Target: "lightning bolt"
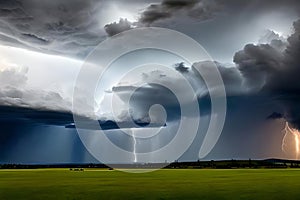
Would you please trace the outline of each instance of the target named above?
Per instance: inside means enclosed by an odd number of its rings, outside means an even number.
[[[289,122],[286,122],[285,127],[282,132],[284,133],[284,136],[282,142],[282,151],[285,152],[286,152],[285,149],[287,145],[286,146],[287,140],[287,136],[290,132],[293,135],[294,139],[294,145],[295,145],[294,147],[296,156],[296,160],[300,159],[299,158],[300,148],[300,134],[299,130],[295,129],[296,128],[291,128],[288,123]]]
[[[133,140],[133,156],[134,154],[133,162],[136,163],[137,161],[136,146],[137,143],[135,135],[135,131],[132,129],[131,128],[131,133]]]
[[[288,129],[288,122],[286,122],[285,125],[284,129],[282,131],[284,135],[283,139],[282,140],[282,144],[281,148],[283,152],[287,152],[285,150],[287,138],[288,132],[289,134]]]

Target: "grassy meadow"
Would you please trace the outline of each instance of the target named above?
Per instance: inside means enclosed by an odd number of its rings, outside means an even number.
[[[49,169],[19,170],[0,170],[0,200],[13,199],[44,199],[104,199],[300,199],[300,170],[294,169],[229,169],[225,170],[211,169],[164,169],[148,173],[126,173],[114,170],[97,170],[87,169],[84,171],[71,171],[68,169]]]

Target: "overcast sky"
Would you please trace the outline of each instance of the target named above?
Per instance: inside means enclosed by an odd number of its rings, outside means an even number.
[[[128,151],[144,152],[157,150],[171,141],[180,119],[181,113],[176,99],[166,88],[146,83],[173,84],[182,96],[188,96],[182,77],[189,82],[195,91],[197,103],[200,107],[201,115],[200,127],[191,146],[180,159],[185,160],[196,160],[211,116],[215,114],[210,109],[207,85],[196,71],[200,70],[208,76],[213,65],[219,70],[226,91],[227,113],[224,128],[218,141],[210,153],[201,159],[262,158],[276,157],[295,159],[295,151],[282,151],[283,129],[286,121],[296,129],[300,127],[300,109],[298,105],[300,84],[297,75],[300,71],[299,64],[300,51],[299,46],[300,23],[299,18],[300,3],[296,0],[279,1],[279,0],[250,1],[228,0],[155,0],[151,1],[117,0],[108,1],[104,0],[56,0],[41,2],[37,0],[9,0],[0,2],[0,114],[0,162],[44,163],[69,162],[97,162],[92,152],[87,152],[75,129],[64,127],[73,123],[72,111],[75,115],[100,120],[109,120],[126,122],[132,118],[137,121],[149,121],[148,110],[154,103],[163,105],[167,114],[167,126],[161,130],[161,134],[154,136],[147,143],[142,139],[135,140],[118,130],[109,130],[107,134],[111,141]],[[166,28],[184,33],[200,44],[204,49],[208,56],[191,63],[179,56],[165,51],[146,49],[133,52],[122,56],[113,63],[97,86],[96,94],[93,99],[87,99],[86,83],[76,83],[77,77],[84,63],[88,68],[90,74],[95,74],[102,66],[96,60],[86,60],[87,56],[102,42],[107,40],[118,41],[127,31],[147,27],[157,27]],[[81,104],[76,110],[72,109],[74,85],[81,94],[74,99]],[[138,66],[151,63],[157,63],[125,77],[126,73]],[[125,99],[136,90],[129,106],[125,104]],[[193,100],[186,98],[183,103],[189,110]],[[177,75],[165,71],[160,65],[167,66],[175,71]],[[139,128],[135,133],[143,135],[149,129]],[[160,123],[161,117],[154,112],[153,119]],[[191,112],[183,116],[189,118],[196,118]],[[219,85],[213,85],[214,89],[218,91]],[[172,42],[171,36],[165,43]],[[88,112],[90,106],[94,112]],[[131,42],[135,42],[133,34]],[[128,108],[130,113],[124,112]],[[294,145],[292,140],[289,145]],[[133,147],[134,141],[137,146]],[[112,98],[114,103],[110,104]]]

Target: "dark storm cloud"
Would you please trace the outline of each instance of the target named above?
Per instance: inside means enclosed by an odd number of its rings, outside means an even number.
[[[32,34],[23,33],[20,38],[25,40],[29,42],[40,44],[42,45],[46,45],[50,43],[48,40],[42,38]]]
[[[259,90],[267,85],[273,79],[274,74],[281,68],[282,64],[283,57],[282,53],[268,44],[263,44],[259,45],[247,44],[243,50],[236,53],[234,57],[234,61],[238,66],[238,68],[244,77],[246,86],[250,88],[250,89]]]
[[[141,14],[139,21],[141,24],[150,25],[156,22],[163,21],[174,17],[175,18],[179,19],[182,17],[188,17],[200,21],[211,19],[218,15],[224,13],[233,15],[233,13],[237,14],[243,12],[243,10],[250,8],[259,12],[265,12],[272,9],[277,8],[292,8],[295,10],[299,11],[300,7],[299,1],[295,0],[282,1],[276,0],[275,1],[271,0],[262,1],[252,0],[248,1],[230,0],[214,0],[210,1],[204,0],[164,0],[160,3],[150,4]]]
[[[65,125],[73,121],[73,116],[71,113],[71,102],[63,98],[59,93],[51,91],[46,91],[38,89],[32,89],[27,87],[27,78],[28,68],[24,67],[16,66],[1,66],[0,75],[0,120],[3,124],[3,122],[23,121],[31,123],[39,123],[51,125]]]
[[[177,15],[183,14],[193,18],[203,20],[210,19],[214,14],[218,8],[218,6],[213,2],[215,1],[199,0],[192,0],[188,1],[184,0],[164,0],[159,4],[152,4],[148,7],[145,10],[141,15],[139,22],[143,24],[150,25],[155,22],[158,21],[170,18]]]
[[[0,125],[1,129],[0,134],[0,162],[5,163],[59,163],[73,162],[77,163],[86,162],[86,158],[90,160],[87,162],[95,162],[91,155],[87,153],[79,138],[75,129],[65,129],[64,124],[72,121],[73,117],[70,113],[46,111],[24,108],[10,107],[0,106]]]
[[[272,114],[267,117],[267,119],[279,119],[283,118],[283,115],[281,113],[273,112]]]
[[[89,52],[91,47],[97,45],[103,38],[103,32],[98,20],[97,15],[99,11],[100,1],[89,0],[85,1],[76,0],[71,2],[65,1],[46,1],[42,2],[34,0],[19,1],[15,0],[8,1],[2,0],[0,3],[0,39],[3,44],[45,52],[60,54],[64,54],[70,56],[82,57]]]
[[[13,122],[17,123],[34,124],[39,124],[59,126],[63,126],[67,128],[79,128],[91,130],[99,130],[99,127],[94,127],[90,121],[94,120],[83,116],[77,116],[77,119],[80,119],[82,123],[80,127],[75,127],[74,123],[73,114],[70,112],[56,111],[27,108],[22,107],[4,106],[0,106],[0,124],[10,123]],[[98,123],[102,130],[110,130],[124,128],[136,128],[159,127],[166,126],[163,124],[142,122],[140,121],[134,121],[134,124],[124,121],[117,122],[109,120],[99,120]]]
[[[227,96],[230,96],[243,93],[243,88],[241,87],[242,79],[243,79],[239,70],[235,67],[226,67],[221,63],[214,61],[215,62],[209,61],[206,61],[202,62],[194,63],[192,67],[192,71],[195,77],[194,79],[201,80],[203,85],[205,85],[205,83],[202,77],[203,76],[205,76],[210,73],[212,67],[217,67],[218,70],[223,81]],[[213,85],[213,87],[221,87],[218,85]],[[205,93],[208,93],[207,88],[205,88]],[[199,74],[198,71],[201,71],[202,75]],[[214,88],[209,88],[212,89]]]
[[[262,12],[274,8],[288,7],[298,11],[300,6],[299,1],[293,0],[283,1],[255,1],[255,0],[244,2],[233,0],[226,1],[222,0],[192,0],[188,1],[182,0],[164,0],[159,3],[157,1],[147,6],[147,1],[138,2],[130,1],[126,4],[122,1],[105,1],[87,0],[85,1],[75,0],[71,2],[58,0],[41,2],[36,0],[28,0],[20,1],[14,0],[8,1],[2,0],[0,3],[0,42],[4,45],[14,46],[46,53],[56,54],[82,58],[86,56],[94,47],[106,38],[106,33],[110,36],[131,28],[132,24],[136,27],[151,25],[157,22],[162,22],[159,26],[168,27],[170,21],[163,22],[171,18],[175,21],[182,19],[188,27],[190,18],[199,21],[211,19],[224,13],[229,14],[242,12],[246,8],[253,6],[253,10]],[[110,3],[126,7],[137,7],[141,10],[144,9],[140,14],[139,20],[135,22],[122,21],[118,22],[112,22],[104,27],[102,22],[103,16]],[[109,13],[117,18],[121,18],[120,13]],[[140,13],[133,13],[136,15]]]
[[[30,124],[42,124],[49,125],[64,126],[67,128],[76,128],[71,124],[74,123],[71,102],[63,98],[59,93],[51,91],[46,91],[35,89],[31,89],[27,87],[27,76],[28,68],[16,66],[1,66],[0,71],[0,123],[13,122],[21,121],[19,122]],[[133,124],[128,121],[121,121],[117,124],[116,122],[107,120],[98,120],[99,117],[84,111],[87,106],[84,104],[82,108],[78,109],[74,114],[82,121],[82,127],[77,128],[94,129],[99,129],[99,127],[93,128],[91,121],[99,122],[100,126],[105,130],[125,128],[157,127],[163,126],[163,124],[150,124],[146,122],[142,122],[137,119]]]
[[[281,110],[282,118],[284,119],[292,125],[292,127],[299,129],[300,129],[300,104],[299,106],[300,96],[299,91],[292,91],[290,92],[276,92],[273,96],[272,100],[276,103],[278,108]]]
[[[187,67],[185,67],[184,62],[180,62],[182,63],[175,64],[175,69],[180,72],[183,73],[185,73],[189,71],[189,68]]]
[[[285,92],[296,91],[300,89],[300,87],[297,75],[300,71],[299,64],[300,47],[299,49],[300,42],[299,38],[300,32],[300,21],[294,22],[294,33],[286,40],[288,41],[286,49],[282,51],[275,46],[271,44],[262,44],[258,45],[250,44],[246,45],[243,50],[236,53],[234,57],[234,61],[237,65],[243,76],[245,78],[246,86],[251,87],[257,87],[259,86],[261,90],[265,91],[280,92]]]
[[[175,96],[170,90],[163,86],[156,84],[149,84],[142,87],[136,88],[131,87],[127,86],[118,86],[113,88],[113,92],[119,96],[122,100],[125,99],[132,94],[129,104],[130,113],[127,113],[131,116],[125,115],[119,117],[125,120],[129,118],[132,118],[137,121],[150,122],[149,110],[152,105],[157,104],[162,105],[165,109],[167,113],[166,113],[168,117],[167,121],[172,121],[180,117],[180,109],[178,100]],[[152,120],[157,123],[164,122],[163,116],[159,116],[163,113],[157,113],[157,115],[153,116]]]
[[[5,123],[3,122],[20,121],[32,123],[39,123],[43,124],[52,125],[65,126],[65,125],[73,122],[73,117],[72,113],[47,110],[41,110],[29,108],[8,106],[0,106],[0,122]]]
[[[166,126],[166,124],[158,123],[152,123],[137,121],[129,122],[131,121],[124,121],[118,122],[109,120],[105,121],[104,121],[99,120],[97,124],[98,125],[100,126],[95,126],[94,123],[88,120],[84,120],[86,121],[84,122],[78,126],[74,124],[65,125],[66,128],[77,128],[91,130],[99,130],[101,126],[102,131],[103,130],[116,130],[120,129],[137,128],[153,128],[162,127]]]
[[[224,83],[226,92],[228,96],[237,95],[237,94],[241,95],[242,91],[241,84],[241,75],[235,67],[230,68],[222,66],[222,64],[216,62],[207,61],[195,63],[190,67],[186,67],[183,63],[174,64],[174,68],[182,74],[184,79],[190,83],[194,90],[195,98],[191,99],[187,98],[188,94],[185,87],[186,83],[181,78],[172,76],[156,70],[148,73],[143,74],[140,87],[130,85],[126,85],[113,87],[112,92],[119,96],[125,103],[130,95],[129,105],[130,104],[131,114],[134,119],[144,119],[149,120],[149,110],[152,105],[158,104],[163,106],[166,112],[167,117],[167,121],[174,121],[179,120],[182,114],[180,110],[181,106],[190,111],[189,112],[186,117],[196,117],[191,113],[194,113],[193,106],[195,102],[200,106],[200,115],[206,115],[210,114],[211,104],[208,90],[206,84],[198,71],[201,71],[203,76],[207,76],[210,72],[212,67],[217,67],[220,73]],[[176,94],[165,86],[174,85],[175,82],[177,89]],[[216,89],[223,85],[212,85],[211,91],[212,90]],[[159,118],[161,113],[157,113],[158,116],[153,116],[153,118]],[[182,97],[180,104],[177,97],[177,96]]]
[[[116,22],[105,25],[105,28],[104,26],[106,33],[110,36],[112,36],[127,30],[130,30],[132,27],[132,23],[130,22],[126,19],[120,19],[118,23]]]
[[[202,92],[202,94],[204,94],[208,92],[207,90],[205,81],[204,81],[202,76],[205,76],[210,73],[212,67],[213,69],[215,66],[218,70],[222,79],[227,95],[230,96],[236,94],[240,94],[242,90],[241,85],[242,81],[242,77],[240,71],[235,67],[226,67],[221,63],[214,61],[215,62],[209,61],[201,61],[203,62],[198,62],[193,64],[190,69],[187,67],[182,63],[175,64],[175,69],[184,75],[187,79],[191,81],[194,85],[194,89],[201,88]],[[214,87],[219,87],[219,85],[214,85]],[[201,71],[201,75],[197,72]]]
[[[214,63],[218,68],[224,83],[226,90],[228,96],[243,96],[248,94],[262,96],[267,96],[268,101],[265,102],[266,106],[271,104],[279,110],[275,112],[281,113],[283,117],[295,127],[300,128],[300,107],[298,104],[300,97],[299,93],[300,89],[299,79],[298,75],[300,71],[299,65],[300,61],[300,21],[294,22],[294,32],[286,41],[282,41],[274,34],[269,44],[247,44],[244,49],[236,53],[234,57],[234,61],[237,67],[227,68],[216,62]],[[197,94],[199,98],[206,97],[207,90],[201,76],[197,75],[195,68],[200,69],[203,73],[211,68],[212,62],[202,62],[194,64],[190,69],[186,67],[181,63],[174,67],[180,72],[198,89]],[[154,88],[142,88],[143,94],[137,94],[133,100],[134,108],[140,108],[141,102],[147,101],[149,105],[154,102],[164,105],[166,104],[171,105],[173,101],[168,99],[169,95],[163,88],[156,87]],[[132,92],[130,86],[124,87],[121,93],[115,89],[115,92],[121,95]],[[156,93],[167,95],[160,96],[159,101],[153,99]],[[167,76],[162,77],[169,79],[169,82],[175,82],[180,86],[179,82]],[[163,79],[158,76],[148,75],[148,78],[152,76],[153,80],[158,80]],[[148,105],[147,109],[142,110],[147,114],[149,107]],[[284,46],[284,50],[281,48]]]
[[[300,55],[300,20],[294,23],[294,32],[287,40],[287,48],[283,51],[275,47],[268,44],[255,45],[251,44],[246,45],[242,51],[236,53],[234,57],[234,61],[243,75],[245,87],[249,88],[254,91],[268,94],[272,97],[272,101],[276,102],[278,107],[282,109],[283,118],[292,124],[295,128],[300,128],[300,108],[299,103],[300,97],[299,93],[300,87],[298,74],[300,73],[300,69],[299,65],[300,61],[299,57]]]

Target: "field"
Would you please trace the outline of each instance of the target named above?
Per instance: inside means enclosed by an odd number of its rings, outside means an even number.
[[[210,169],[165,169],[149,173],[135,174],[122,172],[114,170],[99,170],[71,171],[68,169],[39,169],[35,170],[0,170],[0,199],[57,199],[300,199],[300,170],[292,169],[230,169],[226,170]]]

